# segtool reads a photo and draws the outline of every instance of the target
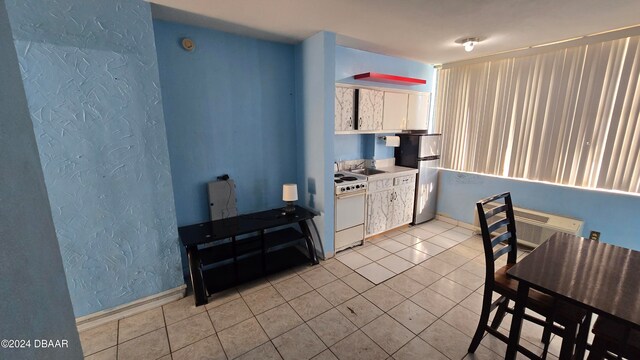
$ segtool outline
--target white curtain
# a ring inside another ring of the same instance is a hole
[[[443,133],[442,163],[445,168],[586,187],[640,192],[640,36],[574,47],[530,56],[504,59],[475,64],[454,66],[440,70],[437,84],[436,129]]]

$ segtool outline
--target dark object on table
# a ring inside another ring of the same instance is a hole
[[[633,330],[617,322],[601,317],[596,322],[592,331],[595,335],[588,359],[593,360],[607,358],[613,358],[608,353],[621,356],[628,359],[640,359],[640,331]]]
[[[207,304],[207,292],[211,294],[247,281],[306,262],[317,265],[318,261],[307,221],[311,221],[315,215],[308,210],[295,205],[294,213],[284,216],[280,208],[182,227],[178,229],[180,238],[187,251],[191,279],[194,291],[196,306]],[[306,246],[308,255],[306,256],[296,248]],[[213,244],[205,249],[197,247],[206,244]],[[299,224],[301,232],[290,226]],[[238,237],[258,232],[257,236]],[[266,229],[281,228],[267,233]]]
[[[482,235],[486,267],[486,271],[482,310],[477,329],[468,350],[471,353],[475,352],[485,332],[488,332],[506,343],[509,339],[497,330],[507,312],[513,313],[513,309],[508,307],[509,301],[516,299],[518,282],[508,277],[506,272],[517,262],[517,240],[514,213],[510,193],[503,193],[480,201],[476,204]],[[524,313],[524,319],[545,327],[542,340],[545,345],[542,357],[546,357],[551,333],[557,334],[563,337],[562,354],[573,354],[576,330],[586,317],[584,312],[566,303],[556,300],[552,297],[534,290],[529,293],[526,302],[526,307],[545,317],[546,321]],[[508,264],[495,271],[495,260],[506,254]],[[521,345],[516,349],[531,358],[538,357]],[[485,204],[496,202],[502,204],[485,212]],[[497,308],[496,313],[492,322],[488,324],[490,313]],[[500,297],[492,303],[493,292],[499,293]],[[587,332],[584,327],[580,327],[583,332]],[[497,251],[493,251],[495,247],[499,247]],[[561,324],[561,328],[553,323]],[[506,241],[506,246],[500,246]],[[497,231],[499,235],[493,236]]]

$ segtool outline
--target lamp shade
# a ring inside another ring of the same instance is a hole
[[[297,184],[283,184],[283,201],[297,201],[298,199]]]

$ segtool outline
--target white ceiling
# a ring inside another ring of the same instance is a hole
[[[154,17],[184,23],[270,40],[295,43],[322,30],[336,32],[339,45],[436,64],[467,59],[640,24],[640,0],[366,0],[148,0],[160,6],[153,6]],[[465,37],[479,37],[484,40],[470,54],[454,41]]]

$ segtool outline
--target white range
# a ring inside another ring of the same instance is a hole
[[[338,172],[334,174],[335,192],[335,252],[351,247],[363,244],[365,232],[366,195],[367,183],[367,177],[362,175],[355,174],[347,172]]]

